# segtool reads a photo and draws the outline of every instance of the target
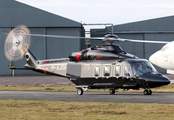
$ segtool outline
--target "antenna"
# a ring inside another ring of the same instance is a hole
[[[107,29],[109,29],[110,31],[112,32],[113,35],[113,24],[112,23],[90,23],[90,24],[83,23],[82,25],[88,25],[89,27],[90,25],[105,25]],[[86,40],[86,45],[89,47],[90,46],[90,40]],[[110,30],[107,26],[107,25],[112,25],[112,30]],[[85,31],[85,36],[86,34],[90,34],[90,31]],[[86,32],[89,32],[89,33]]]
[[[111,23],[92,23],[88,24],[84,23],[81,25],[105,25],[107,28],[107,25],[111,25],[112,26],[112,30],[111,31],[113,35],[113,24]]]

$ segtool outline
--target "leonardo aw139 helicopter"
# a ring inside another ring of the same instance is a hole
[[[10,31],[6,39],[4,46],[4,51],[7,58],[11,61],[16,61],[22,59],[24,55],[26,61],[25,68],[16,68],[10,65],[9,68],[14,69],[26,69],[31,70],[45,74],[50,74],[67,78],[75,84],[76,84],[77,92],[78,95],[82,95],[84,91],[86,91],[89,89],[109,89],[109,94],[114,94],[116,89],[120,88],[126,90],[133,89],[137,90],[140,88],[144,88],[144,95],[151,95],[152,93],[151,88],[162,86],[166,85],[170,83],[169,79],[163,75],[157,72],[157,71],[149,61],[145,59],[141,59],[131,54],[125,52],[121,49],[119,45],[114,45],[113,42],[118,41],[143,42],[154,43],[157,41],[144,41],[138,40],[122,39],[117,36],[113,34],[108,34],[103,38],[92,38],[80,37],[68,36],[46,35],[30,34],[30,30],[24,25],[19,25]],[[41,60],[39,60],[29,49],[31,36],[56,37],[57,38],[67,38],[90,39],[94,39],[101,40],[105,41],[109,43],[109,45],[101,45],[85,49],[79,52],[72,52],[68,58]],[[165,43],[164,41],[159,43]]]

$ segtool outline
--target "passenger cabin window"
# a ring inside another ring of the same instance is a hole
[[[94,72],[94,76],[97,77],[101,76],[100,75],[100,66],[95,66]]]
[[[105,67],[104,65],[104,76],[106,76],[106,77],[111,75],[111,66],[110,65],[106,65]]]
[[[121,74],[121,66],[120,65],[116,65],[115,70],[115,76],[120,76]]]
[[[124,74],[125,76],[130,77],[131,75],[131,73],[130,66],[126,65],[125,67]]]

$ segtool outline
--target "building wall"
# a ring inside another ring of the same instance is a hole
[[[12,62],[11,62],[5,57],[4,52],[4,44],[7,34],[3,34],[10,32],[11,29],[18,25],[24,24],[25,25],[30,28],[31,34],[40,34],[55,35],[84,36],[85,31],[81,24],[82,23],[77,22],[61,16],[53,14],[43,10],[18,2],[14,0],[0,0],[0,54],[0,76],[2,76],[11,75],[11,71],[8,67],[8,65],[13,65],[16,67],[22,68],[26,63],[25,59],[24,58],[18,61]],[[34,53],[37,58],[42,60],[44,59],[65,58],[69,56],[71,52],[75,51],[79,51],[85,48],[85,40],[75,39],[63,39],[57,38],[35,37],[31,37],[31,41],[30,50]],[[14,73],[15,76],[22,75],[42,75],[39,73],[33,72],[29,70],[15,70]]]
[[[10,75],[11,74],[11,70],[9,68],[8,70],[8,65],[11,64],[9,60],[5,57],[4,50],[4,43],[7,35],[3,33],[7,33],[12,29],[10,28],[0,28],[0,75]]]
[[[46,59],[65,58],[67,58],[70,54],[71,52],[75,51],[79,51],[82,49],[84,49],[85,48],[81,46],[81,42],[85,40],[75,39],[68,39],[54,38],[36,37],[31,37],[31,41],[30,48],[29,48],[34,54],[37,58],[41,60]],[[0,56],[0,61],[4,61],[0,63],[0,75],[2,76],[7,75],[11,75],[11,71],[8,67],[8,65],[13,65],[16,67],[22,68],[26,63],[26,61],[24,58],[18,61],[12,62],[8,61],[4,54],[4,44],[7,34],[2,33],[4,32],[8,33],[10,30],[10,28],[6,28],[2,29],[0,27],[0,46],[1,44],[0,50],[1,48],[0,52],[1,58]],[[81,33],[81,29],[79,28],[29,28],[32,34],[45,34],[45,33],[49,35],[60,35],[79,36]],[[15,70],[14,73],[15,76],[21,75],[19,76],[26,75],[42,75],[42,74],[27,70]]]
[[[125,24],[117,25],[114,26],[114,34],[118,35],[119,38],[132,39],[143,40],[162,41],[173,41],[174,39],[174,16],[168,16],[170,17],[166,17],[148,20],[130,23]],[[140,43],[122,42],[118,42],[115,44],[119,44],[123,49],[123,50],[127,52],[135,55],[141,58],[149,59],[150,55],[151,55],[162,48],[165,44],[160,44],[144,43]],[[112,32],[107,30],[109,29],[104,28],[106,29],[92,29],[91,32],[91,37],[103,37],[105,34],[110,33]],[[155,67],[158,71],[162,73],[166,73],[166,70],[155,66]],[[104,45],[104,43],[100,41],[101,42],[93,41],[95,42],[91,42],[91,46],[92,46],[103,43]],[[111,29],[111,27],[108,28]]]
[[[80,23],[64,17],[39,9],[26,4],[21,3],[14,0],[0,0],[0,27],[15,27],[16,25],[23,24],[29,27],[71,27],[80,27],[81,25],[81,23]]]

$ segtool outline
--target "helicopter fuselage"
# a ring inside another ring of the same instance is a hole
[[[90,60],[76,61],[72,61],[68,58],[57,59],[51,60],[37,60],[31,52],[32,51],[27,51],[29,52],[25,54],[25,56],[27,63],[24,67],[29,68],[34,71],[39,72],[46,74],[51,74],[67,78],[77,85],[76,88],[98,89],[116,89],[120,88],[125,89],[136,89],[143,88],[147,89],[161,86],[166,85],[170,83],[170,81],[168,78],[157,72],[153,66],[148,60],[142,59],[119,59],[101,60],[103,59],[97,60]],[[139,72],[139,67],[143,67],[141,69]]]

